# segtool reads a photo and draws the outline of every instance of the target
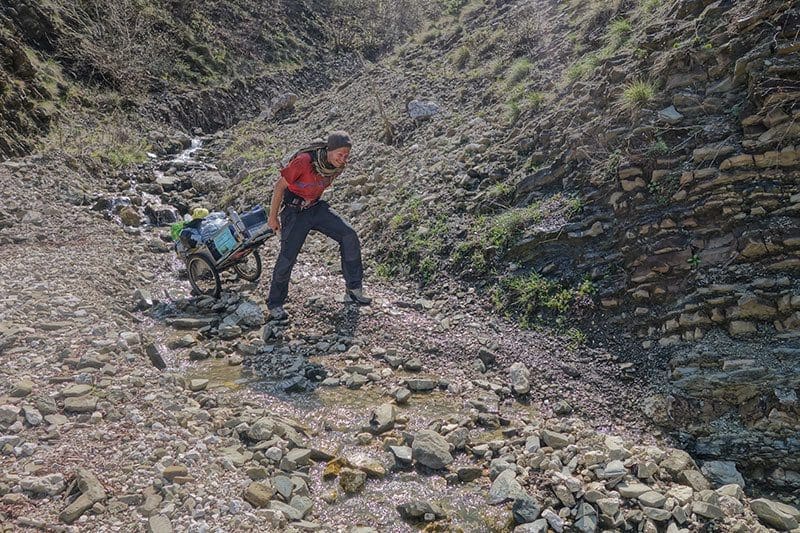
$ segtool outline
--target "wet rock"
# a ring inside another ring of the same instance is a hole
[[[409,502],[398,505],[396,508],[401,517],[405,520],[410,521],[420,521],[431,522],[445,517],[446,515],[442,509],[438,505],[420,500],[414,500]]]
[[[461,467],[457,469],[456,473],[459,481],[464,482],[470,482],[477,479],[483,475],[483,469],[479,467],[469,466],[467,467]]]
[[[745,484],[744,478],[738,471],[734,462],[730,461],[707,461],[701,466],[701,471],[708,479],[712,484],[718,487],[725,485],[734,484],[744,488]]]
[[[411,448],[406,446],[390,446],[389,449],[393,456],[394,456],[395,462],[398,467],[403,468],[411,465],[412,462],[413,452]]]
[[[367,477],[366,473],[356,469],[350,468],[342,468],[339,474],[339,484],[346,493],[351,494],[359,492],[364,489]]]
[[[513,533],[547,533],[549,529],[549,524],[546,519],[542,518],[534,521],[534,522],[518,525],[513,531]]]
[[[440,435],[434,431],[430,430],[421,430],[415,434],[411,447],[413,459],[423,465],[433,469],[442,469],[452,462],[453,458],[449,450],[449,443]]]
[[[396,410],[393,404],[382,404],[372,414],[369,424],[371,432],[377,435],[390,430],[394,427],[396,414]]]
[[[492,505],[501,503],[511,499],[523,498],[527,495],[519,483],[516,478],[516,472],[514,468],[501,472],[493,482],[490,488],[489,493],[488,503]]]
[[[427,392],[431,391],[435,389],[437,385],[436,381],[429,379],[407,379],[406,382],[406,386],[410,391],[415,392]]]
[[[541,510],[541,506],[529,496],[525,496],[515,499],[512,509],[513,518],[516,524],[522,524],[534,522],[539,517]]]

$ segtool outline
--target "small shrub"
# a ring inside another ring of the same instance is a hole
[[[581,197],[576,197],[568,200],[567,208],[565,214],[566,218],[569,219],[582,211],[583,207],[583,201]]]
[[[648,148],[647,147],[646,155],[650,157],[654,157],[666,155],[669,151],[669,146],[661,139],[657,139],[659,140],[652,142]]]
[[[569,82],[573,82],[584,78],[598,66],[598,57],[594,54],[590,54],[579,60],[568,68],[566,72],[566,76]]]
[[[651,13],[655,11],[661,4],[663,0],[640,0],[640,6],[641,10],[647,13]]]
[[[494,199],[502,198],[509,195],[513,192],[514,188],[512,185],[506,182],[500,182],[491,186],[486,192],[487,196],[488,196]]]
[[[679,177],[680,179],[679,173],[673,173],[659,179],[650,181],[647,186],[648,190],[658,204],[665,205],[669,203],[672,197],[678,190],[680,186]]]
[[[627,107],[632,109],[641,107],[653,100],[655,93],[655,87],[652,82],[644,80],[637,80],[626,85],[623,91],[622,98],[623,104]]]
[[[622,18],[617,18],[612,21],[609,27],[608,36],[609,44],[615,49],[622,45],[627,39],[632,29],[631,23],[628,19]]]
[[[526,58],[520,58],[513,63],[509,69],[506,78],[506,85],[510,88],[525,79],[530,73],[533,66],[530,60]]]
[[[418,37],[418,42],[421,44],[425,44],[429,43],[438,38],[441,34],[440,30],[436,29],[432,29],[422,33]]]
[[[506,106],[506,118],[509,125],[514,125],[517,121],[521,113],[521,109],[519,105],[516,101],[510,101]]]
[[[587,338],[586,334],[576,327],[573,327],[567,330],[566,335],[569,340],[568,347],[572,350],[574,350],[586,343]]]
[[[516,208],[508,210],[496,218],[489,228],[487,234],[489,244],[502,248],[506,247],[527,225],[541,221],[542,215],[539,204],[537,203],[524,208]]]
[[[387,280],[391,280],[396,278],[397,274],[396,270],[393,265],[385,263],[379,263],[375,265],[375,273],[379,279]]]

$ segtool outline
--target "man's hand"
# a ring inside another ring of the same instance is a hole
[[[279,220],[277,216],[269,216],[268,220],[268,224],[269,226],[276,234],[279,233],[281,228]]]

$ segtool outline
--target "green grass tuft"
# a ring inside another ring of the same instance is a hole
[[[626,85],[623,91],[622,97],[622,101],[625,106],[632,109],[641,107],[647,104],[653,100],[655,96],[655,87],[654,83],[646,80],[637,80]]]

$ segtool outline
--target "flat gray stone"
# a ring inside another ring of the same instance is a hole
[[[433,469],[442,469],[454,461],[449,449],[449,444],[446,439],[434,431],[430,430],[420,430],[414,437],[411,448],[413,458],[419,463]]]
[[[540,438],[544,441],[545,445],[554,449],[560,449],[565,447],[569,445],[569,436],[564,434],[559,433],[548,430],[542,430],[540,433]]]
[[[745,487],[745,481],[741,473],[738,471],[735,463],[731,461],[707,461],[701,466],[701,471],[705,476],[715,487],[719,487],[731,484],[737,485],[743,488]]]
[[[526,497],[527,494],[516,479],[516,474],[515,470],[505,470],[494,480],[489,491],[489,495],[488,504],[495,505],[510,500]]]
[[[170,519],[166,516],[162,514],[150,517],[148,521],[148,527],[147,529],[148,533],[173,533],[173,528]]]
[[[751,509],[758,517],[760,521],[781,531],[788,531],[797,528],[800,517],[800,511],[795,507],[767,499],[761,498],[750,502]]]

